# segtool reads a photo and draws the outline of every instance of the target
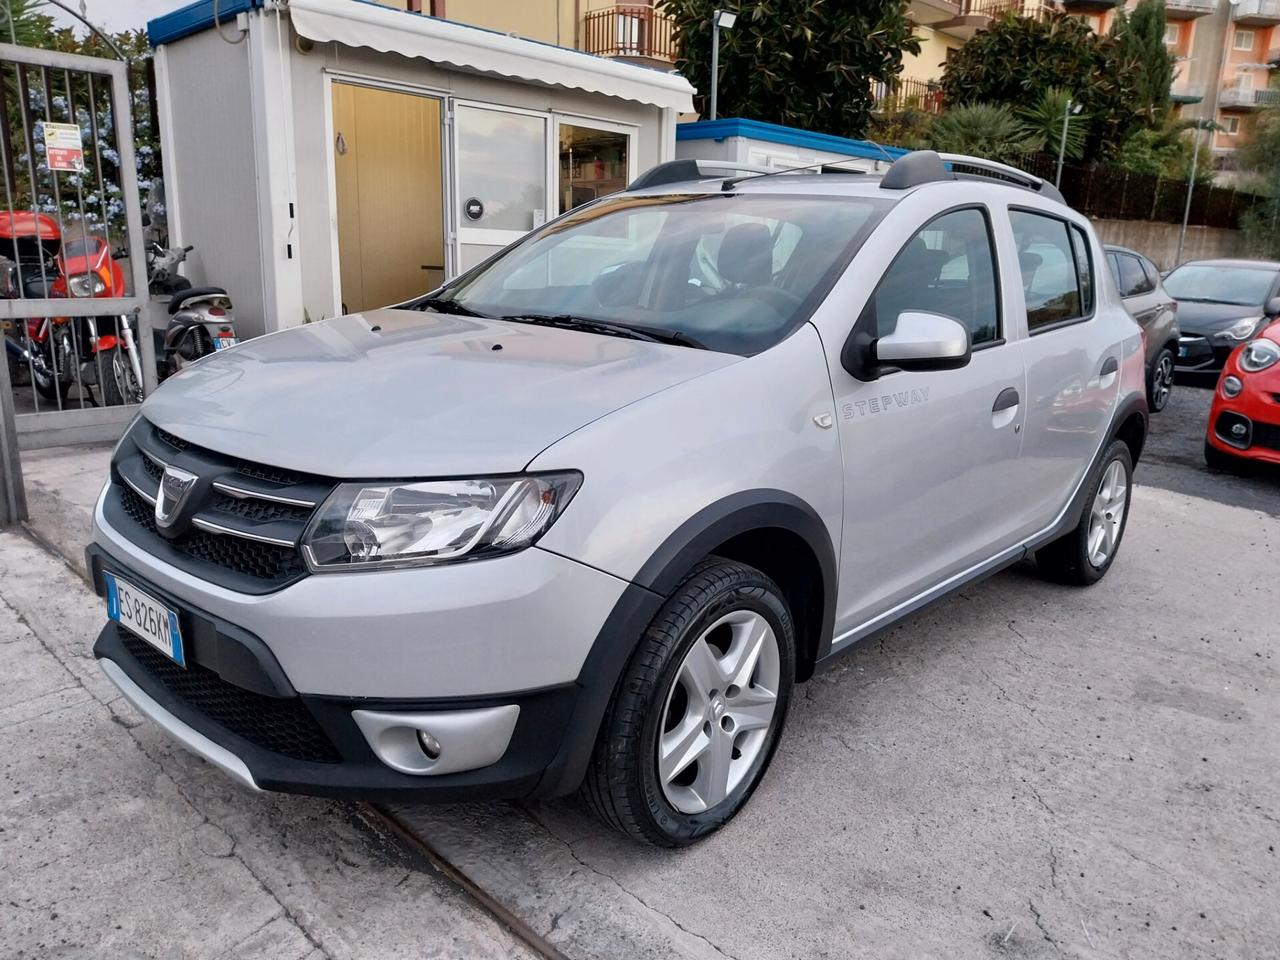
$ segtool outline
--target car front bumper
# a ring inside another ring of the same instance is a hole
[[[1220,371],[1238,342],[1220,343],[1208,337],[1185,333],[1180,336],[1175,368],[1178,372],[1189,373],[1216,373]]]
[[[655,597],[617,578],[538,548],[492,560],[418,569],[310,576],[273,594],[245,595],[207,584],[147,554],[106,523],[100,499],[95,515],[95,541],[85,555],[97,591],[105,594],[105,573],[113,573],[177,612],[188,659],[184,669],[112,621],[106,624],[93,648],[105,671],[134,705],[187,747],[249,787],[331,796],[444,800],[523,797],[571,790],[591,749],[603,709],[630,646],[616,632],[633,632],[656,608]],[[415,730],[428,731],[444,748],[434,760],[419,748]]]

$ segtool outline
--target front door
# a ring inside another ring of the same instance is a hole
[[[974,351],[966,367],[930,372],[892,371],[869,383],[850,376],[839,363],[840,344],[828,345],[844,462],[845,499],[836,646],[854,641],[916,597],[1016,543],[1016,518],[1007,505],[1015,500],[1026,387],[1019,341],[1005,342],[995,249],[988,210],[977,206],[950,211],[925,224],[894,259],[856,323],[875,338],[892,332],[902,312],[921,311],[953,317],[968,328]]]
[[[442,128],[441,101],[437,98],[335,81],[332,90],[339,257],[343,313],[395,304],[430,291],[442,283],[445,275]]]

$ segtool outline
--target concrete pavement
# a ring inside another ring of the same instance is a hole
[[[356,805],[249,793],[176,745],[122,700],[91,658],[90,646],[103,617],[100,602],[68,566],[17,532],[0,535],[0,674],[5,677],[0,733],[3,797],[0,801],[0,958],[272,958],[519,958],[533,955],[455,887]]]
[[[637,847],[600,826],[572,799],[542,804],[398,808],[395,815],[452,864],[568,957],[896,958],[1047,957],[1271,958],[1279,956],[1280,848],[1280,633],[1280,600],[1274,580],[1280,545],[1280,488],[1263,482],[1246,489],[1270,510],[1247,509],[1146,486],[1138,487],[1122,554],[1106,580],[1087,591],[1051,586],[1017,569],[956,596],[860,648],[802,689],[773,769],[743,814],[724,831],[690,850],[674,853]],[[370,922],[338,893],[353,882],[386,897],[396,855],[372,842],[343,870],[325,857],[364,838],[342,806],[244,794],[145,724],[128,732],[146,756],[113,755],[111,764],[156,764],[177,796],[123,779],[119,795],[163,808],[199,801],[199,811],[226,832],[257,830],[289,840],[235,847],[256,874],[273,880],[309,877],[286,913],[322,944],[340,943],[350,956],[398,956],[367,937],[370,923],[401,945],[413,939],[399,928],[423,920],[418,902],[399,898]],[[59,452],[26,458],[43,537],[78,547],[105,458],[94,464]],[[45,624],[44,634],[85,642],[102,617],[96,599],[31,556],[32,575],[0,576],[0,593]],[[437,888],[418,934],[492,929]],[[79,684],[102,686],[91,665],[71,659]],[[84,813],[100,829],[118,821],[113,811]],[[101,732],[102,751],[121,738],[118,726]],[[14,776],[38,780],[45,768],[34,764]],[[163,869],[163,858],[138,868],[138,877]]]

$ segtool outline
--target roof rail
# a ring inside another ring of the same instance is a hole
[[[652,167],[643,173],[627,187],[627,191],[633,191],[661,185],[703,179],[711,179],[727,177],[735,172],[762,173],[772,172],[774,168],[753,164],[743,164],[731,161],[703,160],[684,158],[665,162]]]
[[[908,154],[896,160],[883,177],[881,187],[885,189],[906,189],[930,182],[955,179],[959,176],[974,176],[991,179],[1039,192],[1056,201],[1066,203],[1056,187],[1041,178],[1012,166],[982,158],[958,154],[940,154],[926,149]]]

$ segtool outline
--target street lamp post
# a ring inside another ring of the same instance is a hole
[[[1075,103],[1072,98],[1068,98],[1064,111],[1055,182],[1055,187],[1060,188],[1061,179],[1065,156],[1065,148],[1068,131],[1068,126],[1071,116],[1080,114],[1082,108],[1082,104]]]
[[[713,28],[711,62],[710,120],[717,120],[720,30],[731,30],[736,22],[737,13],[716,8],[713,12]]]
[[[1207,128],[1212,128],[1214,125],[1212,121],[1202,121],[1197,121],[1192,161],[1188,183],[1183,217],[1180,230],[1175,261],[1175,267],[1182,262],[1182,256],[1196,178],[1198,158],[1202,131]]]

